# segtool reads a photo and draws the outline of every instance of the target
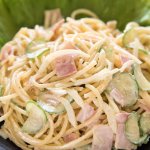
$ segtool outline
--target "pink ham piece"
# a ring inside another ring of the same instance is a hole
[[[79,137],[78,134],[74,133],[71,133],[63,137],[65,143],[71,142],[72,141],[78,138]]]
[[[66,55],[61,57],[60,57],[56,59],[56,74],[60,77],[65,77],[73,74],[77,72],[77,69],[75,64],[74,59],[76,56],[77,55]],[[59,49],[63,50],[64,49],[76,49],[75,46],[73,46],[71,42],[67,41],[64,41],[59,47]]]
[[[95,112],[95,111],[93,107],[88,104],[84,104],[84,106],[81,110],[77,116],[77,121],[78,121],[82,123],[87,120],[96,113]]]
[[[107,125],[98,125],[98,126],[94,128],[93,133],[93,139],[92,146],[92,150],[110,150],[112,149],[113,139],[113,132],[111,128]]]
[[[117,123],[123,123],[124,124],[128,118],[129,114],[130,113],[122,112],[124,113],[119,113],[116,115],[116,119]]]
[[[137,148],[134,146],[136,145],[134,145],[126,138],[125,131],[125,123],[128,117],[129,113],[125,113],[126,112],[122,113],[118,113],[116,116],[117,126],[117,130],[115,142],[115,147],[116,149],[120,149],[129,150]]]
[[[55,67],[57,76],[60,77],[65,77],[73,74],[77,72],[77,69],[75,64],[74,57],[70,55],[65,55],[56,59]]]

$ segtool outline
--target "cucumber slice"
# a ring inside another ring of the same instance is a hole
[[[141,70],[140,65],[136,64],[134,66],[134,75],[138,84],[141,89],[145,91],[149,91],[150,89],[150,83],[144,76]]]
[[[41,49],[31,53],[27,53],[27,57],[31,59],[35,58],[40,56],[47,51],[49,51],[49,49],[48,48],[45,48]]]
[[[33,101],[29,101],[26,106],[26,109],[29,115],[29,116],[25,122],[22,128],[23,131],[30,134],[34,134],[36,133],[43,127],[47,120],[46,115],[44,111],[37,103]]]
[[[139,126],[139,115],[136,113],[134,112],[130,114],[125,124],[125,130],[126,136],[130,142],[134,143],[132,144],[140,145],[144,143],[147,143],[149,138],[150,137],[146,134],[142,134],[144,135],[140,136],[140,131],[141,133]]]
[[[48,104],[47,103],[42,101],[38,101],[38,103],[42,109],[46,111],[51,114],[61,114],[65,112],[66,111],[65,108],[62,103],[58,104],[57,106],[53,106]],[[73,101],[73,100],[69,95],[67,98],[70,103],[74,102]]]
[[[139,138],[139,140],[134,142],[134,144],[138,145],[139,146],[143,145],[141,144],[145,144],[149,141],[149,137],[148,134],[144,134],[143,136]]]
[[[140,138],[140,130],[138,125],[138,121],[139,117],[137,113],[134,112],[129,115],[125,125],[125,132],[127,137],[131,142],[135,144],[136,142],[137,144],[137,142]]]
[[[129,22],[126,26],[123,32],[126,32],[131,29],[135,27],[139,27],[139,24],[135,22]]]
[[[38,103],[42,109],[46,111],[51,114],[61,114],[66,111],[65,110],[65,109],[63,105],[61,104],[59,104],[55,107],[47,104],[47,103],[40,101],[38,101]]]
[[[129,43],[133,42],[137,35],[136,33],[136,29],[134,28],[129,29],[127,32],[124,33],[123,40],[123,45],[126,47],[130,47],[129,44]]]
[[[130,43],[131,43],[136,39],[137,39],[141,42],[142,42],[143,45],[145,42],[145,40],[143,44],[141,37],[142,39],[142,36],[147,35],[149,35],[150,33],[150,29],[149,31],[150,28],[148,27],[134,27],[128,30],[128,31],[124,33],[123,40],[123,45],[126,47],[130,47]],[[150,39],[147,39],[146,43],[147,42],[148,44],[149,41],[148,40]]]
[[[123,107],[127,107],[131,106],[136,103],[136,102],[138,98],[138,87],[136,82],[132,75],[128,73],[120,73],[115,75],[110,83],[107,88],[107,90],[110,94],[112,91],[112,90],[116,89],[121,96],[121,99],[113,97],[117,103],[118,103]]]
[[[30,42],[26,49],[27,55],[28,58],[33,59],[33,58],[41,56],[42,54],[49,50],[50,49],[45,47],[43,48],[42,46],[42,49],[40,45],[42,45],[46,43],[46,41],[42,40],[36,40],[31,42]]]
[[[27,53],[31,53],[36,51],[38,49],[37,46],[45,43],[45,41],[43,40],[34,40],[30,42],[27,47],[26,50]]]
[[[150,113],[145,113],[147,112],[143,113],[140,119],[140,127],[143,133],[148,134],[150,134]]]

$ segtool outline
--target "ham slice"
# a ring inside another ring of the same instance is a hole
[[[46,10],[45,13],[45,19],[43,20],[45,20],[44,24],[45,28],[47,28],[53,25],[59,21],[61,18],[62,20],[62,17],[60,9],[56,8],[58,9]]]
[[[56,59],[56,74],[60,77],[65,77],[73,74],[77,72],[77,69],[75,64],[74,59],[76,56],[77,55],[65,55]],[[67,41],[64,41],[59,47],[59,49],[63,50],[66,49],[76,49],[71,42]]]
[[[65,55],[56,59],[55,67],[57,76],[60,77],[65,77],[73,74],[77,72],[77,69],[75,64],[74,57],[70,55]]]
[[[81,123],[87,120],[96,113],[95,112],[95,111],[93,107],[88,104],[84,104],[84,106],[81,110],[77,116],[77,121],[81,122]]]
[[[71,133],[63,137],[65,143],[71,142],[72,141],[78,138],[79,137],[78,134],[74,133]]]
[[[93,139],[92,146],[92,150],[110,150],[112,149],[113,139],[113,132],[111,128],[107,125],[100,125],[96,127],[95,127],[93,131]]]
[[[128,117],[129,113],[120,113],[116,115],[117,126],[117,130],[115,142],[115,147],[116,149],[120,149],[129,150],[134,149],[136,148],[134,144],[133,144],[126,138],[125,131],[125,123]]]
[[[119,113],[116,115],[116,119],[117,123],[123,123],[124,124],[128,118],[129,114],[130,113],[122,112],[124,113]]]

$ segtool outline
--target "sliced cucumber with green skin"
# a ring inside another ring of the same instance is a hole
[[[38,47],[40,48],[36,47],[38,48],[35,47],[41,44],[45,44],[47,42],[43,40],[36,40],[31,42],[30,42],[26,49],[27,55],[28,58],[33,59],[33,58],[41,56],[42,54],[49,50],[49,48],[44,47],[46,48],[41,47],[43,48]]]
[[[36,51],[37,50],[36,46],[42,44],[43,44],[47,41],[41,40],[34,40],[30,42],[27,47],[26,50],[27,53],[31,53]]]
[[[125,132],[127,137],[132,143],[136,143],[140,138],[140,130],[138,124],[139,117],[137,113],[134,112],[129,115],[125,125]]]
[[[135,22],[129,22],[126,26],[124,31],[122,32],[126,32],[135,27],[138,27],[140,25]]]
[[[24,124],[22,128],[22,131],[27,133],[30,134],[36,134],[45,124],[47,120],[47,119],[46,115],[44,111],[37,103],[33,101],[29,101],[28,103],[27,101],[26,109],[28,113],[29,114],[27,119]]]
[[[32,59],[40,56],[46,52],[46,51],[50,51],[49,50],[48,48],[43,48],[41,49],[31,53],[28,53],[26,54],[28,58]]]
[[[111,95],[111,93],[115,88],[121,96],[123,98],[118,100],[116,99],[118,98],[113,97],[117,103],[118,103],[123,107],[127,107],[131,106],[137,102],[138,96],[138,87],[136,82],[133,76],[129,73],[119,73],[115,75],[110,83],[107,88],[107,93],[108,91]]]
[[[132,112],[128,117],[128,118],[125,124],[125,132],[126,136],[130,142],[134,143],[132,144],[140,145],[147,142],[148,138],[149,138],[147,134],[143,134],[141,137],[140,133],[141,133],[139,126],[139,116],[136,112]]]
[[[65,112],[65,108],[64,107],[61,103],[56,106],[57,107],[50,105],[47,104],[47,103],[40,101],[38,101],[38,105],[39,103],[40,107],[43,107],[41,108],[51,114],[60,114],[64,112]]]
[[[123,40],[123,45],[126,47],[130,47],[129,44],[129,43],[133,42],[137,35],[136,34],[136,28],[132,28],[130,29],[126,32],[124,33]]]
[[[150,89],[150,83],[144,76],[141,70],[141,69],[140,65],[136,64],[134,64],[134,75],[138,84],[140,88],[141,89],[145,91],[149,91]]]
[[[66,111],[65,108],[62,103],[61,103],[56,106],[49,105],[48,103],[42,101],[38,101],[38,103],[42,109],[51,114],[61,114],[65,112]],[[74,102],[73,101],[73,99],[72,98],[68,96],[67,98],[70,103]]]
[[[147,112],[143,113],[140,119],[140,127],[143,133],[148,134],[150,134],[150,113],[145,113]]]
[[[149,27],[134,27],[128,30],[128,31],[124,33],[123,40],[123,44],[125,47],[129,47],[130,49],[130,43],[134,42],[135,39],[139,39],[140,42],[141,40],[142,34],[145,35],[145,34],[149,35],[150,33]],[[147,41],[148,43],[148,40]]]
[[[135,145],[142,146],[140,145],[144,144],[148,143],[149,139],[149,135],[147,134],[145,134],[139,138],[139,140],[134,142]]]

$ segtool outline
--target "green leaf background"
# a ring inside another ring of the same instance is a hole
[[[44,10],[58,8],[60,8],[64,16],[65,17],[70,15],[73,10],[80,8],[86,8],[91,10],[97,14],[103,21],[114,20],[114,19],[118,21],[118,27],[122,30],[127,22],[132,21],[136,21],[140,23],[142,25],[150,25],[150,0],[0,0],[0,47],[7,41],[11,39],[15,33],[20,29],[18,28],[25,26],[30,27],[34,27],[35,24],[39,24],[41,25],[43,24],[44,14]]]

